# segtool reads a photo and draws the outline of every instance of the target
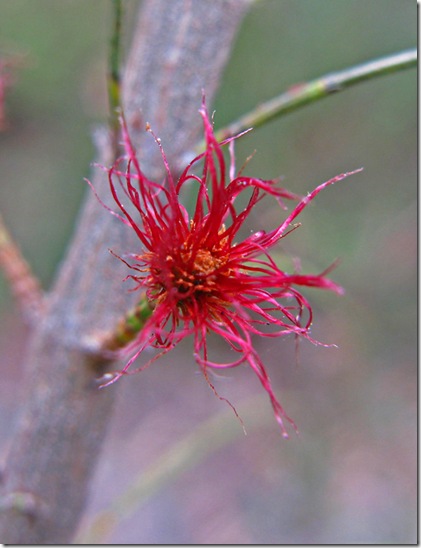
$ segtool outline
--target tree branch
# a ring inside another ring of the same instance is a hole
[[[81,340],[93,330],[106,331],[112,328],[117,320],[133,303],[121,282],[124,276],[122,266],[106,249],[111,248],[121,253],[138,248],[130,231],[100,207],[92,193],[88,193],[72,244],[47,303],[45,315],[38,325],[30,342],[27,364],[26,395],[19,428],[13,441],[3,477],[0,525],[0,539],[7,544],[65,544],[71,540],[84,507],[92,474],[109,421],[118,384],[99,391],[95,380],[107,365],[81,347]],[[144,1],[122,85],[123,103],[133,139],[140,149],[145,172],[163,172],[151,136],[144,131],[144,116],[163,140],[170,162],[176,163],[185,150],[193,146],[200,127],[200,118],[197,113],[203,87],[210,101],[215,91],[236,30],[249,3],[242,0],[150,0]],[[109,165],[113,158],[111,138],[103,129],[97,136],[100,164]],[[109,202],[106,177],[101,170],[94,170],[93,184],[104,202]]]
[[[44,302],[44,298],[40,283],[32,271],[29,265],[23,256],[19,248],[8,231],[0,214],[0,266],[9,282],[10,288],[16,299],[20,309],[25,319],[32,322],[38,318],[43,308]]]
[[[322,76],[311,81],[293,86],[285,92],[274,98],[263,103],[231,124],[217,131],[215,135],[218,140],[222,141],[252,127],[256,128],[278,117],[285,115],[306,105],[322,99],[334,93],[338,92],[365,81],[395,72],[417,67],[417,49],[411,49],[364,63]],[[204,142],[196,148],[199,152],[204,149]]]

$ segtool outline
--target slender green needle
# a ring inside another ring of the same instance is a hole
[[[121,34],[122,30],[122,19],[123,9],[121,0],[112,0],[113,14],[113,28],[110,41],[108,77],[108,90],[110,114],[110,125],[112,130],[116,135],[119,130],[119,109],[121,105],[120,88],[121,88],[120,75]]]
[[[280,95],[268,101],[261,104],[254,109],[231,124],[219,130],[215,133],[217,140],[221,141],[237,134],[251,127],[256,128],[276,118],[298,109],[306,105],[365,81],[395,72],[417,67],[417,50],[414,48],[397,53],[325,75],[309,82],[295,85]],[[197,151],[203,151],[205,146],[203,142],[197,146]]]

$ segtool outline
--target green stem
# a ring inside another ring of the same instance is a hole
[[[119,109],[121,105],[120,88],[121,88],[120,75],[120,60],[121,38],[122,16],[123,9],[121,0],[112,0],[113,12],[113,30],[111,35],[110,44],[108,75],[108,90],[110,114],[110,126],[115,136],[117,136],[119,129]]]
[[[143,328],[146,322],[153,312],[153,308],[144,294],[134,308],[128,311],[126,315],[118,322],[113,332],[109,333],[107,337],[103,340],[101,345],[104,350],[110,350],[114,351],[123,348],[133,340]]]
[[[414,48],[339,71],[328,74],[306,83],[295,85],[280,95],[260,105],[231,124],[217,131],[216,138],[220,141],[233,136],[251,127],[256,128],[276,118],[298,109],[310,103],[314,102],[359,83],[377,77],[417,66],[417,50]],[[201,151],[205,149],[202,142],[197,148]]]

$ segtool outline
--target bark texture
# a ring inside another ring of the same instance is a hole
[[[122,266],[106,249],[112,249],[121,254],[138,245],[130,231],[121,223],[103,210],[92,194],[88,192],[67,257],[61,267],[47,303],[45,314],[35,327],[29,346],[26,370],[26,393],[21,418],[2,477],[0,511],[0,541],[9,544],[65,544],[71,542],[88,495],[89,483],[111,415],[118,384],[99,391],[96,379],[107,365],[87,350],[84,342],[88,334],[112,328],[115,322],[134,303],[121,282],[125,274]],[[139,149],[144,170],[151,177],[162,177],[164,173],[157,148],[150,135],[143,130],[147,120],[163,143],[171,165],[178,166],[181,157],[194,145],[202,122],[198,114],[203,88],[210,104],[229,53],[236,30],[249,4],[248,0],[145,0],[141,8],[123,81],[123,104],[133,139]],[[114,159],[106,129],[98,133],[98,163],[108,166]],[[106,175],[98,169],[94,171],[92,182],[105,202],[109,201]]]

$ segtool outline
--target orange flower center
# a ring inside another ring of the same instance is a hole
[[[201,308],[205,305],[208,311],[217,301],[220,305],[223,301],[219,291],[223,282],[231,273],[231,269],[227,264],[229,260],[229,248],[227,244],[227,238],[222,235],[225,231],[224,225],[219,231],[218,237],[210,247],[203,242],[203,247],[197,245],[193,223],[191,223],[191,230],[184,242],[180,245],[175,244],[173,248],[169,246],[165,256],[158,252],[148,252],[143,257],[149,265],[149,285],[153,290],[155,303],[164,302],[168,297],[176,299],[179,309],[186,314],[193,303]]]

